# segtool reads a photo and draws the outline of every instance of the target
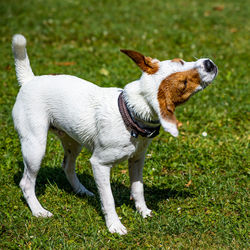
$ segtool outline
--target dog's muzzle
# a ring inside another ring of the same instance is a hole
[[[213,61],[207,58],[205,59],[200,59],[197,61],[196,62],[196,67],[200,75],[201,82],[200,86],[201,84],[202,89],[206,88],[210,83],[214,80],[218,73],[218,69],[216,65],[213,62]]]

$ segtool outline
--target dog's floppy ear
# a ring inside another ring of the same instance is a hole
[[[119,50],[128,56],[139,66],[141,70],[149,74],[153,74],[157,72],[159,68],[158,61],[153,59],[149,57],[146,57],[140,53],[132,50],[128,50],[123,49]]]

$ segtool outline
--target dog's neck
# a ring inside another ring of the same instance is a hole
[[[126,103],[128,107],[132,112],[138,120],[139,124],[141,122],[139,121],[146,123],[150,121],[157,121],[158,117],[156,113],[143,95],[141,88],[141,84],[140,80],[138,80],[128,84],[125,86],[123,96]]]

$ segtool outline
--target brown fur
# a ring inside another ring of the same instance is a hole
[[[176,106],[183,103],[188,100],[195,90],[200,84],[200,77],[198,72],[194,69],[186,71],[174,73],[169,76],[162,81],[159,87],[158,94],[158,100],[162,117],[171,122],[177,125],[177,121],[174,115],[174,111]]]
[[[171,62],[182,63],[180,64],[184,65],[184,63],[182,59],[178,58],[175,58],[171,60]]]
[[[135,51],[129,50],[121,50],[121,52],[122,52],[129,56],[141,69],[143,71],[149,74],[153,74],[157,72],[159,68],[159,66],[157,62],[153,62],[151,57],[146,57],[140,53]]]

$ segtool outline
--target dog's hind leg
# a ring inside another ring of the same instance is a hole
[[[76,174],[75,169],[75,165],[76,159],[80,152],[81,152],[82,146],[77,142],[70,137],[65,133],[61,131],[57,131],[56,133],[60,139],[62,143],[64,150],[64,161],[63,159],[62,167],[65,173],[67,178],[73,189],[77,194],[85,194],[89,196],[94,196],[94,194],[85,188],[80,182]]]
[[[45,136],[39,138],[33,135],[29,134],[28,136],[24,137],[19,133],[21,140],[21,145],[23,157],[24,165],[24,171],[23,176],[20,182],[20,186],[22,190],[24,196],[31,210],[33,215],[37,217],[49,217],[53,214],[44,209],[39,202],[36,196],[35,191],[35,187],[36,179],[44,154],[45,154],[47,133],[43,135]]]

